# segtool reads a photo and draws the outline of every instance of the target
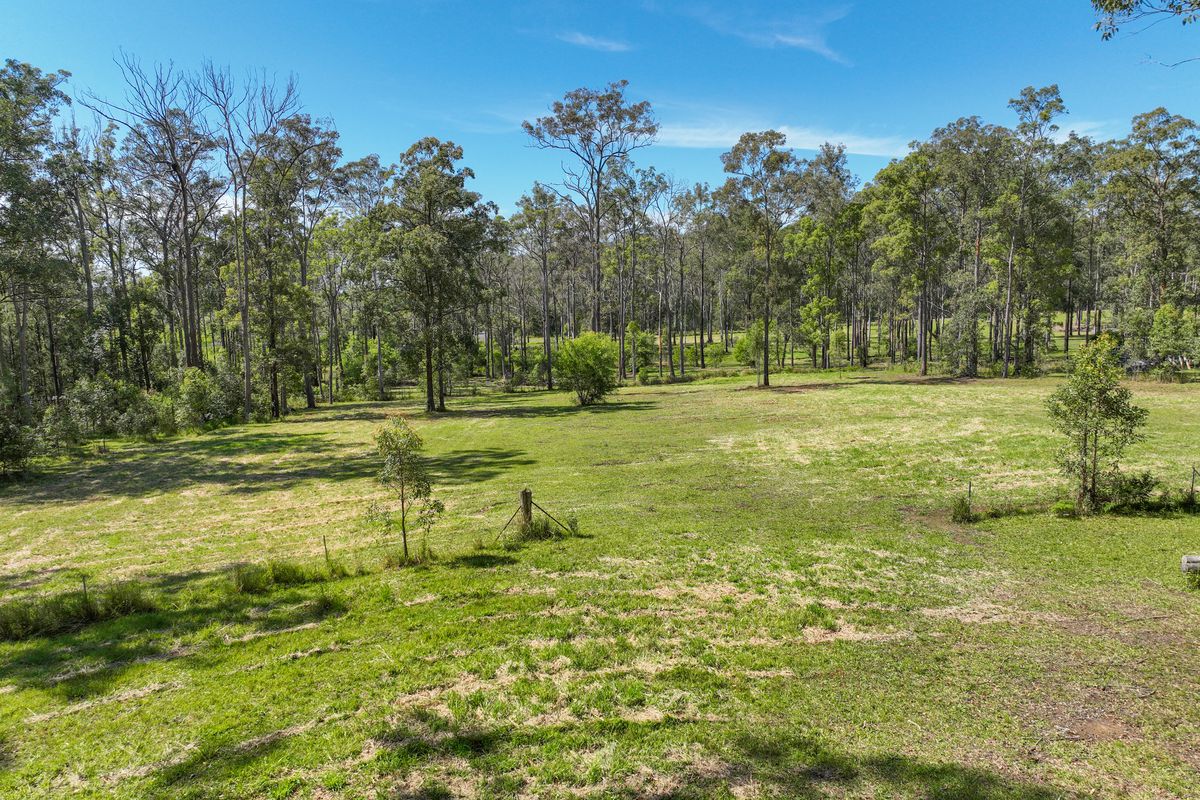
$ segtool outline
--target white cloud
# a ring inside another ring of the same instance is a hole
[[[816,150],[826,142],[844,145],[850,154],[890,157],[900,157],[908,152],[907,140],[896,137],[867,136],[851,132],[827,130],[803,126],[715,122],[713,123],[679,124],[665,123],[661,126],[657,143],[665,147],[726,149],[732,146],[744,132],[774,129],[786,134],[788,147],[805,150]]]
[[[603,52],[624,52],[632,49],[628,43],[589,35],[576,31],[557,34],[556,38],[560,41],[585,48]]]
[[[1068,141],[1070,134],[1074,132],[1080,136],[1086,136],[1098,140],[1104,140],[1124,135],[1116,132],[1120,128],[1109,121],[1081,120],[1064,120],[1059,123],[1059,129],[1051,138],[1055,141],[1060,143]]]
[[[720,34],[735,37],[757,47],[781,47],[805,50],[821,56],[831,61],[848,66],[851,62],[827,43],[825,30],[827,26],[847,15],[848,9],[839,6],[815,15],[793,15],[786,17],[770,17],[755,13],[746,7],[740,7],[733,13],[707,7],[681,8],[681,13],[691,16],[707,27]]]

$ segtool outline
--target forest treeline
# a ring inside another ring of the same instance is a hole
[[[1010,104],[1016,124],[1007,128],[971,116],[947,123],[860,187],[837,143],[802,158],[778,131],[748,132],[721,158],[728,178],[722,185],[686,184],[639,161],[659,129],[650,103],[629,99],[625,82],[573,91],[525,128],[530,144],[559,153],[564,173],[533,184],[508,217],[469,187],[473,174],[456,144],[425,137],[390,162],[372,154],[352,161],[342,152],[333,122],[306,114],[294,84],[205,65],[192,73],[123,56],[124,97],[67,96],[68,75],[9,60],[0,72],[0,447],[12,457],[110,435],[149,435],[237,420],[277,418],[318,402],[379,397],[401,382],[419,385],[429,410],[445,409],[447,397],[482,378],[506,386],[554,383],[554,356],[562,340],[595,330],[616,340],[622,381],[672,380],[735,359],[755,368],[764,384],[782,367],[909,362],[919,372],[1007,376],[1037,373],[1043,354],[1105,331],[1115,332],[1127,368],[1173,375],[1197,357],[1199,141],[1195,122],[1158,107],[1134,118],[1127,136],[1106,142],[1058,130],[1066,109],[1057,87],[1026,88]]]

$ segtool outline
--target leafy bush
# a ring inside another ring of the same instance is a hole
[[[42,448],[47,451],[54,451],[81,444],[86,438],[75,415],[71,413],[68,402],[59,402],[48,406],[43,413],[43,419],[38,431]]]
[[[192,367],[184,371],[175,408],[177,426],[182,429],[204,429],[223,422],[229,414],[225,394],[216,380],[208,373],[200,369]]]
[[[616,347],[609,337],[595,332],[586,332],[574,339],[565,341],[558,354],[557,371],[561,387],[566,390],[574,391],[580,404],[584,406],[599,402],[617,386],[616,374],[617,358]]]
[[[961,524],[967,524],[976,521],[976,516],[972,510],[968,498],[964,495],[960,495],[954,499],[951,508],[951,519],[954,523]]]
[[[1109,510],[1144,510],[1150,507],[1153,493],[1159,482],[1149,471],[1134,473],[1113,473],[1106,482],[1103,496],[1108,502]]]
[[[159,410],[147,394],[139,390],[132,395],[124,410],[117,418],[115,427],[117,433],[121,435],[146,439],[152,439],[160,433],[160,425]]]
[[[23,472],[27,466],[33,449],[34,439],[32,428],[21,423],[16,412],[7,408],[0,408],[0,475]]]
[[[735,360],[741,364],[758,367],[761,361],[763,350],[763,326],[761,320],[753,322],[743,336],[739,337],[735,342],[732,353]]]

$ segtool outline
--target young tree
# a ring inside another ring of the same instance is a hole
[[[404,559],[408,561],[407,524],[409,513],[417,503],[426,504],[430,502],[432,490],[426,463],[422,455],[424,444],[420,436],[401,418],[394,418],[377,432],[375,438],[379,454],[383,461],[377,479],[398,494],[400,501],[400,518]]]
[[[1139,429],[1144,426],[1149,412],[1131,403],[1131,392],[1120,384],[1123,374],[1114,352],[1116,342],[1106,334],[1084,347],[1074,359],[1070,376],[1046,401],[1056,429],[1067,439],[1058,453],[1064,473],[1075,485],[1076,508],[1080,513],[1096,508],[1104,497],[1105,483],[1117,475],[1120,458],[1127,446],[1144,438]]]

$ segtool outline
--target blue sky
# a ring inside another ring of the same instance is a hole
[[[189,69],[207,58],[238,70],[261,67],[280,75],[296,74],[308,112],[334,118],[348,159],[375,152],[390,161],[420,136],[433,135],[460,143],[478,176],[474,187],[507,210],[534,180],[557,180],[559,157],[529,148],[519,123],[541,113],[568,89],[626,78],[633,98],[651,100],[663,128],[659,143],[636,157],[685,181],[722,181],[719,155],[745,130],[780,127],[802,151],[829,139],[847,144],[853,169],[864,179],[937,126],[969,114],[1008,125],[1007,101],[1024,86],[1059,83],[1070,114],[1063,126],[1098,136],[1122,135],[1132,115],[1162,105],[1176,113],[1199,117],[1200,62],[1165,69],[1161,64],[1200,54],[1200,28],[1181,29],[1174,21],[1100,41],[1088,0],[786,2],[682,3],[657,0],[590,2],[547,0],[514,3],[378,0],[169,3],[0,0],[0,55],[72,72],[71,89],[116,95],[122,92],[113,59],[120,47],[146,61],[170,60]]]

